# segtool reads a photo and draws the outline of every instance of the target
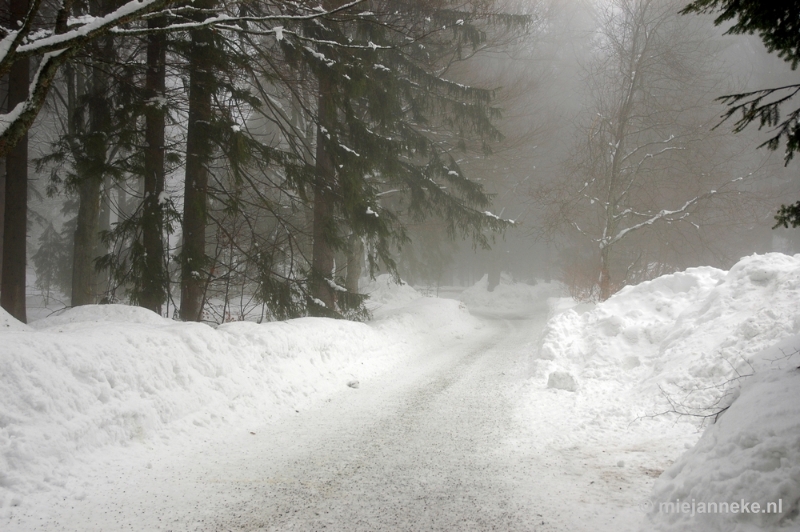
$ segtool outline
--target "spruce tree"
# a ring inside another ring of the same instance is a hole
[[[75,185],[80,200],[75,235],[73,262],[72,306],[88,305],[97,302],[97,291],[94,261],[97,255],[103,185],[107,174],[107,156],[109,148],[108,142],[112,126],[109,93],[109,75],[105,63],[113,54],[113,39],[109,36],[105,36],[93,43],[91,50],[91,61],[88,71],[89,75],[88,90],[84,101],[88,112],[87,129],[82,135],[82,145],[77,149]],[[92,4],[91,15],[100,16],[108,10],[108,6],[96,2]]]
[[[310,187],[314,200],[314,244],[309,287],[309,312],[318,315],[336,315],[343,310],[337,299],[346,293],[334,277],[334,250],[343,249],[349,233],[367,239],[371,272],[381,263],[391,271],[396,270],[391,249],[408,241],[403,217],[418,221],[432,215],[445,219],[450,236],[469,234],[479,245],[487,245],[487,230],[502,229],[503,222],[485,212],[490,199],[481,186],[467,177],[458,164],[456,154],[477,143],[484,150],[501,137],[491,121],[500,114],[492,105],[493,91],[464,85],[444,77],[449,62],[458,61],[486,42],[486,33],[478,27],[479,21],[524,25],[525,18],[490,14],[483,5],[471,11],[460,10],[455,2],[388,1],[371,3],[367,12],[360,6],[316,21],[306,22],[294,29],[291,39],[283,30],[282,49],[290,61],[304,64],[315,74],[317,95],[317,142],[314,180]],[[391,203],[380,201],[381,193],[394,188],[401,193],[402,201]]]
[[[39,248],[32,257],[36,273],[36,287],[42,291],[45,305],[49,305],[49,300],[53,291],[58,290],[68,295],[71,288],[71,255],[72,251],[71,241],[72,231],[62,232],[57,231],[51,221],[39,238]]]
[[[211,156],[212,97],[216,87],[214,70],[217,66],[214,54],[217,48],[213,30],[207,27],[191,30],[188,57],[189,83],[189,100],[184,190],[184,207],[182,227],[183,246],[181,252],[181,298],[180,317],[185,321],[199,321],[202,316],[205,288],[207,277],[206,243],[208,166]],[[214,8],[217,3],[213,0],[204,0],[194,5],[198,10],[198,21],[207,16],[205,12]]]
[[[164,241],[165,205],[167,201],[164,195],[166,174],[166,147],[165,143],[166,111],[166,59],[167,39],[166,34],[160,31],[166,23],[164,16],[148,20],[148,28],[154,32],[147,36],[146,55],[145,93],[143,94],[145,106],[144,162],[143,166],[144,194],[142,209],[142,244],[145,265],[142,271],[141,288],[138,300],[141,306],[160,314],[162,304],[166,301],[168,280],[164,257]]]

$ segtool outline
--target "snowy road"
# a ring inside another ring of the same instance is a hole
[[[534,473],[522,470],[503,452],[505,435],[513,431],[511,411],[506,394],[514,382],[522,378],[519,353],[507,348],[502,338],[515,329],[511,323],[492,329],[473,342],[463,342],[443,352],[428,354],[426,360],[407,373],[391,375],[332,400],[325,407],[282,425],[272,434],[264,434],[264,445],[250,443],[248,451],[233,458],[230,464],[234,470],[250,469],[256,481],[228,484],[240,500],[234,507],[234,515],[216,522],[220,529],[313,530],[531,530],[535,519],[534,502],[514,478]],[[264,459],[253,459],[251,451]]]
[[[797,316],[798,258],[778,256],[744,258],[730,273],[701,267],[631,287],[586,313],[567,309],[571,301],[550,296],[551,287],[509,286],[490,297],[480,285],[462,293],[460,301],[419,296],[412,288],[384,282],[375,319],[368,324],[309,318],[269,324],[233,323],[216,328],[173,322],[132,307],[113,305],[74,309],[30,329],[6,316],[0,374],[0,528],[3,532],[56,531],[418,531],[540,531],[597,532],[785,530],[796,522],[797,488],[795,470],[782,464],[796,464],[797,438],[796,360],[785,353],[798,351]],[[700,404],[713,404],[714,381],[729,380],[738,360],[764,374],[751,377],[725,415],[702,436],[694,418],[656,415],[667,407],[663,385],[698,391]],[[690,498],[698,500],[784,502],[785,514],[693,516],[662,511],[655,504]]]
[[[628,530],[641,514],[629,498],[646,494],[651,480],[639,473],[634,483],[622,473],[596,462],[601,452],[597,447],[558,449],[536,444],[541,435],[535,413],[521,411],[519,402],[527,385],[531,352],[546,319],[545,311],[524,320],[482,319],[482,326],[462,338],[426,353],[386,375],[361,382],[359,388],[346,388],[317,407],[286,416],[260,428],[244,427],[207,441],[199,441],[170,455],[138,446],[99,453],[90,476],[82,480],[86,495],[30,504],[39,510],[34,514],[19,513],[10,524],[12,530],[91,531],[99,530],[298,531],[325,530],[343,531]],[[550,407],[547,432],[564,430],[551,425],[563,417]],[[551,390],[542,390],[555,400],[562,396]]]
[[[534,530],[543,520],[534,495],[526,487],[537,474],[533,463],[516,456],[507,443],[509,434],[516,434],[511,396],[525,378],[527,354],[521,351],[543,325],[544,315],[535,320],[487,320],[483,328],[443,349],[425,353],[415,363],[343,391],[318,407],[261,428],[223,435],[218,441],[200,442],[176,456],[149,456],[143,449],[116,449],[128,455],[100,457],[85,499],[54,501],[49,515],[20,516],[20,530],[450,530]]]

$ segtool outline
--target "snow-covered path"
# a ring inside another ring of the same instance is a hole
[[[510,286],[489,297],[480,287],[460,295],[473,314],[456,301],[422,297],[406,286],[376,294],[380,308],[371,324],[309,318],[269,324],[237,323],[217,327],[175,323],[133,307],[103,306],[75,309],[28,328],[6,316],[0,373],[0,528],[4,531],[77,531],[502,530],[594,532],[789,530],[796,528],[798,496],[796,358],[800,352],[800,317],[796,309],[800,257],[770,256],[745,258],[728,273],[704,267],[633,286],[588,312],[564,311],[565,300],[549,298],[550,288]],[[663,390],[697,391],[680,397],[679,406],[713,404],[718,384],[747,369],[757,372],[732,393],[732,406],[701,438],[692,416],[654,415],[670,407]],[[693,516],[656,505],[687,500],[783,502],[784,512]]]
[[[544,313],[531,320],[486,320],[484,327],[442,349],[425,353],[412,364],[339,393],[319,406],[252,431],[244,430],[186,448],[177,456],[149,455],[143,448],[116,449],[117,455],[99,456],[89,494],[82,500],[54,501],[47,515],[19,515],[11,525],[21,530],[450,530],[552,530],[537,501],[538,491],[531,489],[535,479],[542,478],[541,462],[530,459],[524,428],[516,425],[513,398],[526,377],[528,356],[524,351],[544,324]]]
[[[491,329],[472,341],[463,341],[440,353],[430,353],[413,368],[364,385],[350,394],[339,396],[320,409],[280,426],[261,450],[253,470],[260,481],[233,486],[245,500],[234,509],[236,516],[221,520],[221,529],[314,530],[530,530],[535,515],[533,499],[520,488],[514,477],[534,473],[519,470],[504,450],[504,439],[514,428],[507,391],[522,377],[519,353],[512,348],[517,345],[508,335],[514,326],[507,324]],[[236,469],[246,467],[251,458],[244,454],[233,459]]]

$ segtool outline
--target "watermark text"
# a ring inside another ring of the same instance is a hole
[[[656,508],[659,513],[676,514],[687,514],[691,515],[700,514],[779,514],[783,513],[782,504],[782,499],[766,503],[741,500],[735,501],[712,502],[676,499],[672,501],[659,502],[656,506],[651,500],[645,500],[640,503],[641,509],[648,512]]]

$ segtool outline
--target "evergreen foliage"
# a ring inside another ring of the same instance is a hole
[[[114,34],[114,55],[105,59],[107,119],[103,131],[94,131],[84,115],[87,104],[79,82],[96,55],[91,49],[71,62],[58,82],[67,117],[63,133],[39,164],[51,170],[50,192],[74,193],[82,180],[86,147],[94,139],[103,139],[106,156],[93,173],[112,177],[117,186],[110,194],[116,202],[111,226],[101,233],[104,253],[94,264],[109,275],[108,301],[123,297],[152,309],[173,296],[170,287],[182,283],[182,300],[197,302],[182,318],[221,321],[242,319],[247,310],[261,306],[262,319],[283,319],[310,314],[365,320],[364,296],[355,292],[343,265],[361,266],[346,255],[364,249],[351,243],[364,241],[371,274],[380,267],[396,273],[395,252],[409,242],[408,225],[436,217],[449,237],[470,237],[476,246],[488,247],[492,232],[502,230],[506,223],[488,212],[490,196],[462,170],[459,161],[465,152],[488,154],[501,135],[493,123],[500,115],[491,89],[471,87],[448,77],[455,65],[489,44],[489,32],[523,30],[529,19],[493,13],[491,1],[463,5],[452,1],[389,0],[368,2],[290,3],[267,1],[254,4],[196,4],[158,15],[160,23],[134,22]],[[158,197],[158,220],[164,252],[159,269],[148,257],[143,237],[153,199],[143,192],[148,144],[147,118],[154,104],[165,111],[164,173],[175,178],[185,168],[183,214],[170,198],[178,191],[176,185]],[[146,38],[166,33],[168,75],[183,84],[155,96],[146,81]],[[330,266],[315,270],[315,251],[320,243],[327,250]],[[203,76],[203,116],[194,114],[200,72]],[[166,249],[169,237],[181,223],[181,249]],[[319,304],[319,286],[333,295],[332,304]],[[331,167],[326,179],[321,181],[321,160]],[[326,216],[319,216],[317,207],[324,196]]]
[[[449,237],[468,236],[479,246],[488,246],[487,232],[502,229],[505,222],[485,214],[490,199],[481,186],[467,177],[458,164],[458,153],[476,147],[488,154],[491,143],[502,137],[491,121],[500,117],[500,110],[492,106],[494,91],[465,85],[446,78],[449,68],[486,44],[486,32],[478,26],[483,23],[525,26],[527,18],[488,14],[488,4],[476,5],[469,12],[452,2],[387,1],[370,3],[370,11],[349,11],[319,20],[304,21],[281,31],[280,49],[294,70],[306,69],[312,73],[320,103],[315,111],[319,133],[317,141],[330,161],[335,175],[314,192],[328,195],[337,220],[321,233],[334,250],[343,250],[350,232],[366,239],[371,273],[381,265],[396,273],[392,251],[407,243],[406,219],[417,223],[432,215],[444,219]],[[324,124],[318,113],[323,100],[334,109],[332,124]],[[297,191],[307,197],[314,183],[303,182]],[[395,193],[391,202],[380,199],[388,190]],[[311,272],[331,282],[330,272]],[[312,293],[310,303],[318,308],[319,294]],[[318,144],[317,177],[320,172]]]
[[[731,34],[758,34],[770,52],[776,52],[778,56],[791,63],[794,70],[800,62],[800,0],[783,0],[779,2],[766,2],[758,0],[695,0],[683,9],[680,13],[719,13],[715,19],[715,24],[720,25],[731,21],[735,23],[725,32]]]
[[[32,258],[36,274],[35,286],[42,291],[46,306],[54,291],[58,291],[68,296],[71,288],[71,274],[72,254],[71,237],[72,233],[70,229],[74,224],[74,219],[72,223],[68,223],[62,231],[57,231],[52,222],[48,224],[38,241],[39,245],[38,249]]]
[[[735,21],[726,33],[735,34],[757,34],[770,52],[774,52],[790,64],[793,71],[800,63],[800,1],[792,0],[763,2],[758,0],[696,0],[683,9],[682,13],[719,13],[714,21],[716,25]],[[737,133],[755,121],[759,128],[771,128],[771,137],[761,145],[776,151],[783,143],[785,147],[785,164],[789,163],[800,148],[800,106],[783,115],[782,106],[794,98],[800,91],[800,83],[786,86],[722,96],[720,100],[728,104],[729,108],[723,116],[723,121],[735,115],[740,115],[733,128]],[[782,206],[775,217],[776,223],[774,227],[800,226],[800,202]]]

